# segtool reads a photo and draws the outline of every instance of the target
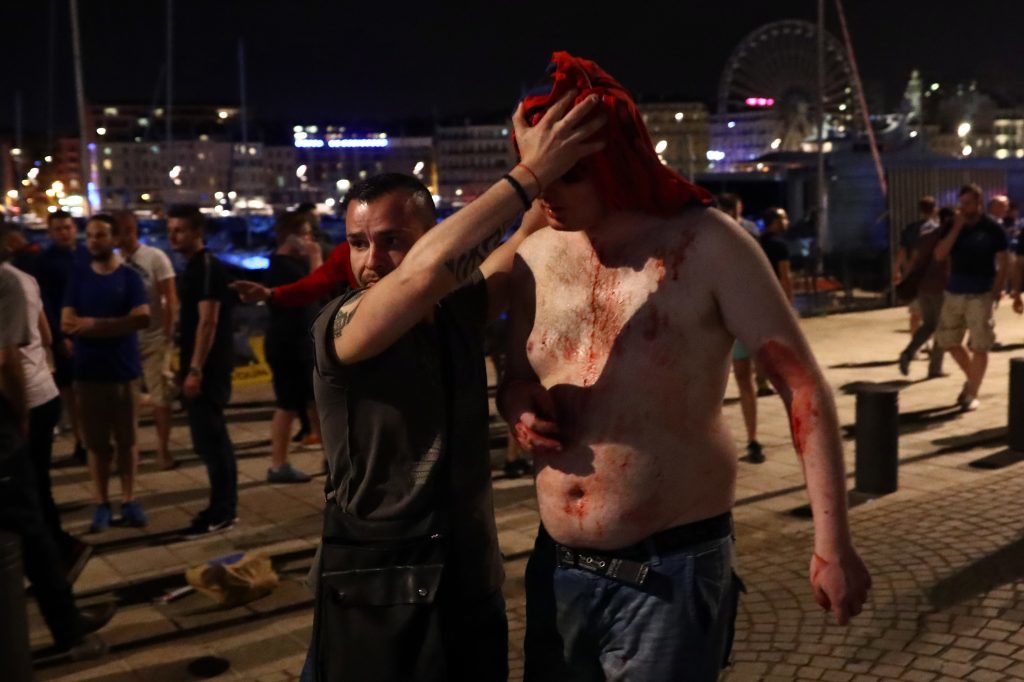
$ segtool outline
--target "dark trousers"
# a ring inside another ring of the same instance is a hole
[[[911,359],[935,332],[937,328],[942,307],[943,295],[940,291],[938,294],[925,293],[918,295],[918,301],[921,309],[922,323],[902,353]],[[941,375],[944,351],[934,343],[930,353],[929,376]]]
[[[64,649],[80,639],[79,613],[73,599],[71,588],[65,577],[59,551],[40,510],[28,447],[24,446],[17,450],[0,465],[0,529],[20,535],[22,542],[22,557],[26,576],[32,585],[40,610],[57,646]]]
[[[52,495],[52,487],[50,473],[52,458],[54,428],[60,420],[62,408],[62,402],[59,396],[30,410],[29,425],[29,455],[33,470],[38,500],[44,521],[62,554],[66,556],[71,549],[73,538],[62,529],[60,516]]]
[[[213,523],[235,518],[237,509],[237,468],[235,455],[226,424],[224,410],[230,395],[230,383],[204,381],[201,395],[195,399],[182,399],[186,411],[194,449],[207,467],[210,484],[209,506],[204,515]]]

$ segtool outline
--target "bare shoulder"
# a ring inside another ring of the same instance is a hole
[[[558,258],[558,254],[565,254],[568,248],[568,238],[570,233],[561,232],[548,227],[536,231],[525,239],[519,246],[516,254],[525,261],[532,269],[541,266]]]
[[[679,229],[682,233],[691,235],[695,248],[709,255],[734,252],[738,249],[746,250],[756,248],[756,242],[735,220],[719,210],[711,207],[690,208],[678,216]]]

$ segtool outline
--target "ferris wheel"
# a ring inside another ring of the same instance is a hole
[[[818,87],[817,62],[817,27],[812,23],[800,20],[783,20],[762,26],[745,37],[731,54],[720,79],[718,93],[718,114],[764,110],[774,111],[778,124],[779,148],[786,150],[800,149],[801,143],[816,133],[814,104]],[[824,98],[826,126],[842,127],[854,120],[853,75],[841,43],[826,32],[824,43]]]

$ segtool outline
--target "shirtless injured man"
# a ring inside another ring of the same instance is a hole
[[[549,224],[519,245],[513,271],[507,375],[499,394],[499,407],[521,446],[533,453],[541,526],[527,570],[526,680],[715,680],[729,653],[741,585],[735,573],[731,510],[735,497],[737,453],[721,412],[734,338],[745,344],[767,371],[790,416],[793,442],[804,473],[813,512],[814,542],[808,572],[814,599],[842,625],[861,611],[872,581],[853,544],[848,522],[841,442],[833,398],[765,255],[734,220],[710,207],[711,196],[661,164],[630,94],[595,63],[556,52],[544,83],[526,97],[516,115],[520,124],[532,124],[565,93],[574,93],[578,102],[596,93],[608,122],[598,133],[606,146],[542,189],[540,199]]]

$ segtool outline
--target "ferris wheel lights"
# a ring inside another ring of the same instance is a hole
[[[745,99],[745,105],[752,107],[769,107],[774,106],[775,102],[774,98],[754,97],[749,97]]]

